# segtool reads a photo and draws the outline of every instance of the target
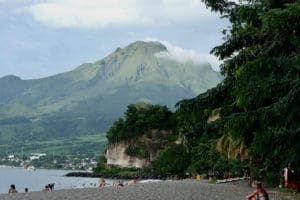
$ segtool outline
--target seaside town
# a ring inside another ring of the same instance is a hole
[[[49,169],[55,169],[78,170],[82,170],[91,171],[97,164],[96,157],[89,156],[85,155],[75,155],[77,156],[71,155],[51,155],[44,153],[31,153],[28,156],[24,155],[22,156],[11,154],[1,157],[0,166],[11,167],[20,167],[25,168],[29,170],[34,170],[37,168],[44,169],[42,168]]]

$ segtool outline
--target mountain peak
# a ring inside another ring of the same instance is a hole
[[[138,41],[134,42],[125,47],[124,49],[129,50],[134,50],[141,51],[139,50],[146,51],[149,53],[155,53],[163,51],[167,51],[167,49],[164,45],[159,42],[155,41],[151,41],[147,42],[143,41]]]
[[[0,79],[4,80],[5,81],[16,81],[21,80],[21,78],[17,76],[13,75],[8,75],[6,76],[5,76],[1,78]]]
[[[119,47],[113,52],[116,53],[121,52],[123,50],[127,51],[134,50],[146,49],[151,50],[156,53],[156,52],[167,51],[166,45],[165,47],[162,43],[161,43],[157,41],[136,41],[132,43],[123,48]]]

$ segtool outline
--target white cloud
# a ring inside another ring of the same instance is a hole
[[[213,69],[217,71],[219,71],[219,66],[221,63],[216,57],[210,54],[202,54],[190,49],[184,49],[178,46],[173,45],[170,43],[166,41],[162,41],[155,38],[146,38],[142,41],[157,41],[165,45],[168,51],[157,53],[155,56],[173,60],[183,63],[190,62],[198,63],[199,64],[206,63],[206,62],[210,63]]]
[[[40,2],[36,2],[19,10],[19,12],[31,14],[37,21],[56,27],[72,27],[95,28],[110,25],[117,25],[121,24],[130,25],[161,25],[173,23],[193,21],[213,16],[214,14],[211,13],[200,0],[45,0]]]

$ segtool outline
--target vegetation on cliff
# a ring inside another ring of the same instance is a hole
[[[152,166],[144,171],[146,173],[150,172],[156,174],[171,174],[182,173],[188,165],[189,161],[188,153],[184,145],[174,143],[178,140],[179,136],[176,130],[177,126],[176,116],[166,106],[154,105],[143,103],[129,105],[124,115],[124,118],[121,118],[114,123],[107,133],[107,136],[109,143],[117,143],[125,140],[127,146],[125,152],[127,155],[152,162]],[[116,166],[112,169],[103,169],[104,163],[103,157],[99,162],[98,166],[94,171],[98,173],[119,172],[118,166]]]
[[[172,112],[165,106],[156,105],[152,105],[144,103],[139,103],[135,104],[130,104],[127,108],[127,110],[124,115],[124,118],[120,118],[115,122],[113,124],[107,133],[107,138],[109,142],[115,142],[128,139],[131,139],[135,137],[140,136],[144,134],[148,131],[152,129],[166,130],[170,130],[175,129],[175,121],[173,118]]]

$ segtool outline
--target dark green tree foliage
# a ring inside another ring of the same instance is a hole
[[[159,151],[155,158],[156,159],[152,162],[152,166],[155,172],[162,174],[170,173],[171,174],[178,174],[183,173],[185,169],[186,169],[190,162],[189,160],[189,156],[184,145],[174,145],[176,146],[171,146]]]
[[[104,169],[105,171],[105,165],[107,161],[106,157],[102,155],[98,158],[97,166],[94,168],[93,167],[93,172],[95,173],[99,173],[103,171]]]
[[[205,173],[209,171],[214,171],[216,170],[223,171],[222,169],[216,168],[216,165],[220,157],[215,149],[215,144],[214,140],[207,140],[204,139],[199,141],[197,145],[194,146],[191,150],[191,163],[188,170],[186,171],[192,172]],[[225,167],[227,166],[222,166]]]
[[[280,170],[289,162],[293,162],[296,171],[300,171],[300,80],[300,0],[253,0],[243,1],[239,4],[222,0],[203,0],[212,10],[220,12],[222,16],[229,19],[231,26],[228,30],[224,30],[224,43],[211,51],[225,62],[221,66],[221,71],[225,77],[224,81],[216,87],[193,99],[180,101],[177,105],[183,129],[189,142],[200,145],[199,142],[204,135],[211,139],[230,133],[233,138],[243,140],[249,151],[250,156],[254,159],[256,168],[261,172],[258,176],[275,184],[279,183]],[[209,125],[214,127],[214,132],[208,130],[206,120],[210,111],[220,107],[220,119]]]
[[[125,153],[128,155],[136,157],[141,159],[145,159],[145,158],[149,157],[149,152],[148,147],[145,143],[139,142],[135,142],[137,143],[129,144],[130,145],[126,148]]]
[[[143,135],[147,131],[152,129],[169,130],[174,130],[175,121],[173,118],[172,112],[165,106],[155,105],[151,105],[143,103],[137,104],[131,104],[127,107],[127,111],[125,113],[125,119],[121,118],[114,123],[107,133],[107,137],[109,142],[113,142],[122,140],[131,139],[137,136]]]

